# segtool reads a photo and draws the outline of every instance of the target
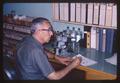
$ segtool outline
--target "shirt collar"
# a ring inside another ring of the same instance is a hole
[[[33,41],[41,48],[43,49],[43,45],[36,39],[32,36]]]

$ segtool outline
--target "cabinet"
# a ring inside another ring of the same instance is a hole
[[[16,45],[20,40],[26,36],[31,34],[30,29],[31,22],[29,19],[29,22],[26,18],[26,20],[17,20],[19,19],[14,20],[11,16],[4,16],[3,19],[3,54],[5,54],[6,56],[6,52],[9,57],[14,56],[15,48],[16,50]]]
[[[74,69],[70,71],[66,76],[61,79],[62,80],[85,80],[86,76],[86,72],[84,70]],[[65,65],[51,61],[50,62],[51,64],[56,71],[58,71],[66,67],[65,66]]]

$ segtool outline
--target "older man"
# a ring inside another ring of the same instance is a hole
[[[19,69],[21,75],[21,79],[24,80],[43,80],[47,79],[52,80],[56,80],[60,79],[66,75],[67,73],[80,64],[80,60],[81,59],[77,58],[73,60],[70,58],[65,58],[48,54],[44,51],[43,44],[49,42],[50,39],[53,34],[53,31],[52,26],[48,19],[41,17],[35,19],[32,21],[31,32],[32,30],[32,35],[25,37],[17,46],[17,56],[16,61],[17,59],[17,65]],[[59,71],[55,71],[52,66],[48,60],[48,56],[49,58],[54,57],[59,61],[64,64],[67,65],[65,68]],[[70,62],[69,64],[67,63]]]

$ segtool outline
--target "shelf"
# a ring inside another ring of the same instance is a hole
[[[10,39],[12,39],[18,41],[19,41],[23,38],[19,39],[9,36],[3,36]]]
[[[30,27],[31,23],[31,22],[21,20],[17,20],[11,19],[13,18],[6,18],[9,20],[10,19],[10,23],[9,21],[2,21],[5,23],[12,24],[19,26],[23,26]]]
[[[97,25],[87,24],[75,22],[71,22],[58,20],[53,20],[53,22],[57,22],[64,23],[73,24],[77,25],[88,26],[96,27],[108,29],[117,29],[117,27],[105,26]]]
[[[2,24],[4,25],[3,29],[10,30],[18,32],[27,34],[31,34],[31,32],[29,28],[25,29],[27,28],[24,26],[17,26],[13,24],[14,25],[8,24],[4,24],[6,25]],[[6,26],[11,26],[9,28]],[[24,28],[23,29],[23,27],[24,27]]]

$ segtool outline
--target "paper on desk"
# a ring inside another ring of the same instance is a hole
[[[105,61],[114,65],[117,65],[117,54],[113,55],[112,57],[105,59]]]
[[[80,54],[77,55],[72,58],[74,59],[76,57],[81,57],[82,59],[81,65],[84,66],[88,66],[93,65],[97,63],[98,62],[91,59],[85,57]]]

